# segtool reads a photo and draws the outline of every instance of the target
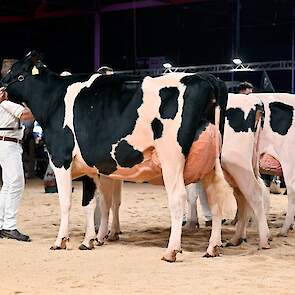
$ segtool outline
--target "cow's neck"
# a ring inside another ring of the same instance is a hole
[[[35,117],[38,122],[42,128],[47,128],[48,117],[53,118],[59,113],[59,109],[64,107],[63,99],[66,89],[66,85],[56,76],[50,73],[45,73],[42,75],[42,79],[36,79],[33,77],[28,77],[27,86],[25,90],[24,97],[28,103],[28,105]]]

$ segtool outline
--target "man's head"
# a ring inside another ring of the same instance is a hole
[[[240,83],[238,87],[238,93],[241,94],[247,94],[245,95],[252,93],[253,91],[254,86],[250,83],[245,81],[245,82]]]
[[[102,75],[112,75],[114,72],[112,68],[107,66],[103,66],[101,67],[97,70],[97,74],[98,73]]]

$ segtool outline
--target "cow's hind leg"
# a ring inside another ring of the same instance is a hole
[[[264,202],[265,198],[265,187],[259,179],[255,178],[253,173],[253,177],[249,176],[249,172],[245,171],[244,176],[242,173],[242,179],[248,179],[248,181],[241,181],[239,184],[239,188],[246,199],[251,208],[253,209],[257,223],[258,227],[260,241],[259,239],[259,248],[264,249],[270,249],[269,240],[270,234],[269,229],[267,223],[266,214],[266,210]],[[249,223],[245,220],[245,226]]]
[[[222,245],[221,238],[221,225],[222,215],[225,209],[229,210],[232,206],[234,201],[233,190],[226,181],[224,177],[223,173],[221,169],[219,158],[217,158],[215,164],[215,169],[210,172],[202,180],[203,184],[206,192],[208,203],[212,217],[212,229],[208,247],[206,253],[203,257],[214,257],[220,255],[220,246]]]
[[[222,207],[219,203],[218,205],[218,200],[214,200],[219,197],[215,194],[219,192],[217,192],[214,186],[214,171],[212,171],[207,175],[206,175],[202,182],[204,186],[208,200],[208,205],[209,205],[212,217],[212,229],[210,238],[209,243],[206,254],[205,253],[204,257],[212,257],[219,256],[219,249],[221,245],[221,227],[222,211]]]
[[[58,189],[60,208],[61,215],[61,219],[60,226],[57,238],[54,244],[50,249],[55,250],[66,249],[66,243],[69,239],[69,215],[71,206],[72,186],[71,168],[66,170],[63,168],[57,168],[52,165],[55,175]]]
[[[183,174],[185,159],[178,146],[173,148],[173,144],[172,143],[167,150],[167,142],[161,139],[156,140],[156,148],[162,168],[163,177],[165,186],[168,196],[168,202],[170,211],[171,225],[171,231],[168,246],[166,251],[162,259],[168,262],[175,262],[177,253],[181,252],[181,244],[182,224],[184,208],[185,201],[187,196],[184,183]]]
[[[171,167],[169,168],[170,172],[165,172],[165,168],[162,166],[165,185],[168,196],[168,200],[171,218],[171,231],[168,246],[166,251],[162,259],[169,262],[175,262],[177,253],[181,252],[181,242],[182,224],[182,220],[184,209],[184,203],[186,198],[186,194],[185,187],[183,179],[183,168],[176,169]]]
[[[230,241],[225,244],[226,247],[233,246],[239,246],[242,242],[246,242],[247,240],[246,232],[249,219],[249,218],[251,214],[251,209],[245,198],[241,192],[238,188],[234,188],[234,194],[236,198],[238,208],[237,213],[235,218],[237,219],[236,224],[236,228],[234,236],[232,237]]]
[[[119,214],[119,210],[121,203],[121,201],[122,181],[116,180],[112,180],[113,184],[112,199],[112,204],[111,208],[112,212],[112,223],[110,232],[108,236],[108,240],[113,241],[115,241],[119,239],[119,235],[121,232],[120,227]]]
[[[95,190],[96,192],[96,184],[92,178],[87,176],[84,176],[82,180],[83,182],[83,192],[82,205],[84,209],[86,221],[86,229],[84,239],[82,243],[79,247],[80,250],[90,250],[94,248],[95,233],[94,220],[94,213],[96,205]],[[94,177],[98,177],[96,174]]]

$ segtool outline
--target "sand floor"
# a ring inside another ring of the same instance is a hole
[[[295,294],[294,272],[295,268],[295,233],[291,232],[288,238],[279,238],[275,236],[282,224],[287,204],[287,197],[282,195],[272,195],[269,222],[273,236],[272,249],[261,251],[257,250],[257,236],[255,228],[249,228],[248,243],[235,248],[223,248],[223,256],[212,259],[202,258],[207,246],[210,229],[205,227],[201,219],[201,230],[196,233],[183,232],[183,254],[178,256],[178,262],[173,264],[166,263],[160,260],[168,240],[170,224],[166,193],[163,188],[144,184],[124,184],[121,211],[121,228],[123,233],[119,242],[108,242],[92,251],[79,251],[78,247],[83,238],[84,226],[84,217],[81,205],[81,182],[75,182],[70,223],[71,227],[71,238],[67,251],[50,251],[49,247],[53,244],[58,230],[59,220],[59,207],[57,194],[45,194],[42,182],[37,180],[31,180],[27,182],[19,215],[19,228],[30,235],[33,240],[30,244],[0,238],[0,295],[9,294],[151,294],[268,294]],[[228,225],[223,227],[223,239],[229,239],[235,229]]]

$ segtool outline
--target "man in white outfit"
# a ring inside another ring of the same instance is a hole
[[[7,100],[7,94],[2,87],[0,89],[0,165],[2,169],[2,173],[3,185],[0,192],[0,237],[15,239],[21,241],[30,241],[30,237],[21,233],[17,230],[17,211],[19,207],[21,195],[24,189],[24,174],[22,158],[22,145],[23,129],[20,124],[20,120],[34,120],[33,116],[30,110],[23,106]]]

